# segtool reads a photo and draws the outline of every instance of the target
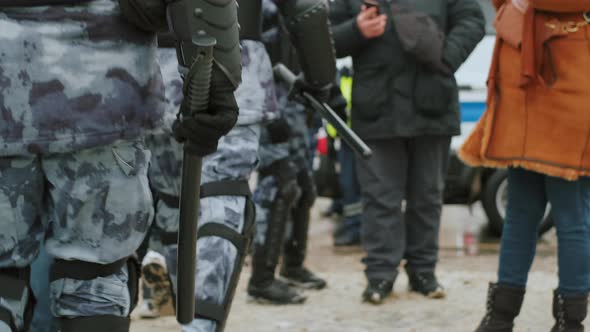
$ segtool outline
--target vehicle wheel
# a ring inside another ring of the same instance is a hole
[[[502,231],[506,210],[508,182],[508,174],[507,170],[497,170],[486,181],[482,195],[482,204],[488,218],[490,230],[498,236],[502,235]],[[548,205],[544,219],[541,224],[539,230],[539,236],[542,235],[553,227],[553,222],[550,211],[550,206]]]

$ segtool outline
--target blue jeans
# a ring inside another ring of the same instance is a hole
[[[509,169],[509,178],[507,214],[502,237],[500,254],[499,283],[520,287],[526,287],[528,273],[531,267],[535,254],[538,235],[538,227],[544,216],[546,205],[550,202],[558,238],[559,292],[566,296],[586,294],[590,291],[590,178],[582,178],[577,181],[572,182],[534,172],[521,169]]]
[[[39,255],[33,263],[31,267],[31,276],[30,281],[31,287],[35,295],[37,301],[31,326],[31,332],[53,332],[57,331],[57,325],[53,316],[50,310],[49,287],[49,271],[52,259],[47,253],[43,245],[41,248]]]

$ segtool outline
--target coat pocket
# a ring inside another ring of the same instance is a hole
[[[389,107],[390,96],[388,92],[391,81],[390,69],[383,67],[367,69],[357,71],[353,80],[352,99],[352,108],[356,118],[372,121],[378,119]]]
[[[455,94],[456,85],[452,76],[447,76],[437,73],[429,71],[423,69],[419,69],[416,77],[414,89],[414,103],[419,113],[424,116],[429,117],[439,117],[444,115],[451,111],[450,106],[454,92]]]

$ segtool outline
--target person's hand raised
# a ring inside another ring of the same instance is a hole
[[[363,6],[362,4],[361,11],[357,17],[357,24],[360,31],[362,35],[366,38],[370,39],[379,37],[384,34],[387,21],[387,16],[383,14],[378,15],[376,7],[367,8],[364,4]]]

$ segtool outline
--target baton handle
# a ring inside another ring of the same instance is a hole
[[[195,318],[195,288],[197,237],[199,212],[202,158],[194,154],[187,148],[190,142],[186,142],[183,156],[182,179],[181,186],[177,258],[178,266],[176,317],[179,323],[185,325],[190,324]],[[199,45],[193,41],[199,48],[198,56],[185,77],[184,96],[186,105],[183,109],[182,117],[190,117],[196,113],[206,111],[208,107],[213,61],[213,45]]]

